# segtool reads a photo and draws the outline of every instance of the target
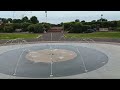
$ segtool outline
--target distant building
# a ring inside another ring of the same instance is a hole
[[[99,28],[99,31],[105,31],[105,32],[110,30],[107,28]]]
[[[12,22],[8,21],[9,24]]]
[[[15,29],[15,32],[22,32],[22,29]]]
[[[63,27],[52,27],[47,31],[50,32],[63,32],[64,28],[63,30]]]

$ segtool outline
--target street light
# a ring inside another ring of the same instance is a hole
[[[46,15],[46,24],[47,22],[47,11],[45,11]]]
[[[13,10],[13,20],[14,18],[15,10],[14,12]]]
[[[103,15],[102,13],[101,16],[101,23],[102,21],[103,17],[102,19]]]
[[[103,15],[102,13],[101,15],[101,28],[102,26],[102,21],[103,17],[102,19]]]
[[[47,11],[45,11],[46,17],[46,25],[47,23]],[[44,33],[46,33],[46,27],[44,30]]]

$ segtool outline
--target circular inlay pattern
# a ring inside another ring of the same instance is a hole
[[[32,61],[36,63],[38,62],[42,62],[49,63],[52,61],[53,62],[58,62],[70,60],[72,60],[78,55],[74,52],[69,50],[61,49],[50,49],[52,50],[48,49],[44,49],[44,50],[35,51],[29,52],[26,56],[27,59]]]
[[[20,48],[6,52],[5,52],[2,54],[0,54],[0,73],[6,74],[9,75],[14,75],[18,77],[22,77],[37,78],[48,78],[52,76],[53,77],[60,77],[74,75],[85,73],[95,70],[105,65],[108,61],[108,57],[103,53],[97,50],[81,46],[80,45],[80,44],[69,45],[64,43],[63,45],[59,44],[55,44],[49,45],[47,43],[43,45],[41,44],[36,44],[30,47],[26,45],[25,47],[21,48]],[[17,45],[16,46],[17,48]],[[53,62],[50,62],[51,61]]]

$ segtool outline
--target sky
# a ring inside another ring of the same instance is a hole
[[[101,18],[101,14],[103,14],[103,18],[105,18],[110,21],[113,20],[120,20],[120,11],[47,11],[47,22],[49,23],[58,24],[62,22],[66,22],[73,21],[76,19],[79,19],[81,21],[83,20],[88,21],[97,20]],[[38,18],[39,22],[46,22],[46,16],[45,11],[0,11],[0,18],[10,18],[19,19],[17,18],[21,19],[24,16],[28,16],[29,19],[32,16],[36,16]]]

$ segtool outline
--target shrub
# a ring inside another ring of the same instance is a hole
[[[4,32],[4,25],[0,25],[0,32]]]
[[[14,32],[13,26],[11,25],[7,25],[9,26],[4,26],[4,32],[10,33]]]
[[[91,26],[89,25],[83,25],[82,28],[82,32],[86,32],[87,30],[91,28]]]
[[[22,32],[23,30],[25,32],[29,30],[27,29],[29,25],[32,25],[29,23],[21,23]]]
[[[33,25],[29,25],[27,29],[28,29],[29,32],[39,33],[43,33],[44,31],[43,25],[41,24],[31,24]]]
[[[89,25],[84,25],[80,22],[71,22],[69,23],[65,23],[64,25],[64,29],[70,33],[81,33],[85,32],[92,27]]]
[[[50,29],[51,25],[48,23],[42,23],[43,27],[46,32]]]
[[[64,23],[64,29],[65,31],[69,31],[70,27],[70,23]]]
[[[115,29],[114,27],[114,31],[120,31],[120,27],[116,27]]]
[[[82,23],[78,22],[74,22],[76,23],[72,23],[70,24],[69,33],[82,33]]]
[[[12,23],[14,24],[10,24],[12,25],[14,30],[17,29],[21,29],[21,24],[19,23]]]
[[[82,24],[79,22],[77,22],[73,24],[73,28],[71,29],[74,29],[70,32],[75,33],[82,33]]]

